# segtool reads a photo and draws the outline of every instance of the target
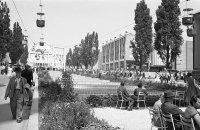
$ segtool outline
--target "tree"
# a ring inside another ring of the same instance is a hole
[[[74,48],[72,56],[72,65],[78,69],[81,64],[81,54],[80,47],[76,45]]]
[[[20,59],[20,62],[24,64],[28,63],[27,62],[28,56],[28,47],[29,46],[25,45],[23,53]]]
[[[5,58],[6,52],[10,51],[9,50],[10,44],[12,40],[12,31],[10,29],[10,18],[9,13],[10,11],[6,3],[4,3],[0,1],[0,61],[1,61]]]
[[[13,34],[12,38],[13,38],[10,48],[10,56],[12,64],[14,64],[18,62],[21,57],[21,56],[23,53],[24,49],[22,44],[23,36],[21,27],[20,27],[18,22],[15,22],[14,25],[13,30]]]
[[[138,4],[137,2],[137,6],[135,10],[135,28],[134,26],[135,34],[135,42],[131,41],[131,45],[130,47],[132,48],[132,52],[134,59],[134,64],[139,66],[140,67],[140,71],[142,70],[142,66],[146,63],[149,57],[151,52],[152,52],[152,35],[153,37],[152,30],[152,18],[150,15],[150,10],[147,6],[144,0],[141,0]]]
[[[70,47],[68,54],[67,52],[66,61],[66,66],[67,66],[71,67],[72,65],[72,51]]]
[[[92,67],[97,63],[98,59],[99,51],[98,46],[99,48],[98,34],[98,33],[93,32],[94,37],[93,35],[94,38],[93,49],[92,50],[93,56],[92,63]]]
[[[98,59],[98,55],[99,51],[98,48],[99,44],[98,37],[98,33],[92,32],[94,33],[90,34],[88,33],[85,37],[85,39],[82,39],[81,42],[80,46],[81,48],[81,56],[82,62],[86,69],[90,66],[91,67],[93,67],[97,61]]]
[[[178,0],[162,0],[161,4],[156,11],[157,20],[154,25],[155,31],[155,38],[154,47],[160,57],[165,64],[167,69],[171,68],[172,66],[172,62],[174,62],[176,60],[177,56],[181,54],[180,48],[182,44],[182,29],[180,29],[180,24],[181,26],[180,20],[179,22],[180,9],[178,5],[181,2]]]

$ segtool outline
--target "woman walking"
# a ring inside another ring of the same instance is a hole
[[[194,78],[193,78],[191,73],[187,73],[187,79],[186,80],[188,87],[186,91],[185,98],[185,100],[187,104],[188,106],[190,103],[191,98],[195,95],[200,95],[200,90],[196,83]]]
[[[27,87],[29,87],[27,83],[27,80],[25,78],[21,77],[21,73],[22,69],[21,70],[20,66],[17,66],[14,70],[16,74],[16,76],[11,77],[8,84],[5,95],[5,99],[6,101],[8,96],[10,99],[10,106],[13,118],[13,119],[17,119],[17,122],[20,123],[21,123],[22,119],[23,105],[25,97],[26,90],[24,89]]]

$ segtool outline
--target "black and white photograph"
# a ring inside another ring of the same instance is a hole
[[[0,130],[200,130],[200,0],[0,0]]]

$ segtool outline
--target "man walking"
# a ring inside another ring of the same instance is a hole
[[[11,80],[10,78],[9,83],[6,90],[5,97],[4,97],[6,101],[8,96],[10,99],[10,106],[13,117],[13,119],[16,119],[17,117],[17,122],[20,123],[21,123],[22,119],[22,117],[23,103],[24,99],[25,87],[28,87],[27,82],[25,78],[21,77],[21,71],[22,71],[20,67],[18,65],[14,70],[16,74],[16,76],[11,77]]]

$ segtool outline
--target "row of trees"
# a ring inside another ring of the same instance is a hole
[[[28,51],[27,46],[26,49],[24,48],[22,43],[23,37],[22,30],[18,22],[15,22],[13,28],[13,30],[10,29],[10,16],[9,14],[10,10],[7,5],[6,2],[0,2],[0,61],[2,61],[5,57],[7,52],[9,52],[11,61],[13,65],[14,64],[17,63],[21,57],[21,56],[25,50]],[[27,59],[25,59],[24,61],[25,63]]]
[[[135,11],[135,28],[134,26],[135,34],[135,40],[131,42],[132,53],[135,61],[135,64],[139,66],[141,71],[143,65],[146,63],[150,56],[150,54],[154,48],[168,69],[172,67],[172,63],[174,62],[181,52],[180,50],[183,40],[181,34],[182,36],[182,31],[180,28],[181,24],[179,20],[180,10],[179,6],[177,5],[181,2],[178,0],[162,0],[161,4],[156,11],[157,20],[154,24],[155,34],[154,44],[152,44],[153,39],[152,26],[152,18],[150,15],[150,10],[147,6],[144,0],[141,0],[137,5]]]
[[[79,68],[83,66],[87,69],[89,67],[93,68],[93,66],[97,63],[99,51],[98,47],[99,47],[98,33],[96,32],[92,32],[94,33],[87,33],[87,34],[84,39],[82,39],[80,44],[75,46],[74,45],[73,53],[71,48],[70,47],[68,54],[67,52],[66,60],[66,64],[67,66],[72,67]]]

